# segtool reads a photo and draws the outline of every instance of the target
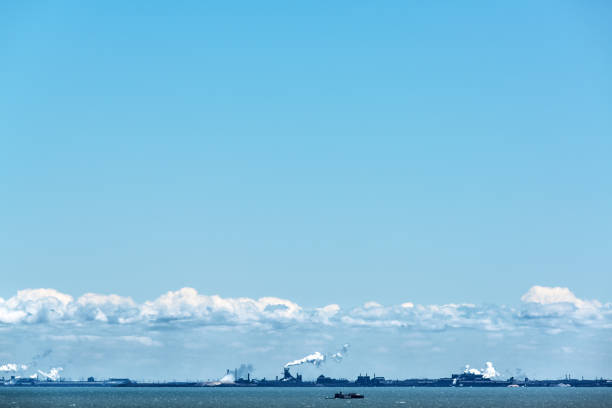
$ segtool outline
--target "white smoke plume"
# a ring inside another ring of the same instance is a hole
[[[44,359],[49,356],[52,352],[52,349],[48,349],[38,354],[37,354],[31,358],[30,362],[26,364],[21,364],[21,370],[25,371],[29,368],[34,369],[36,369],[39,363],[39,361]],[[35,378],[37,374],[34,374],[29,377],[31,378]]]
[[[308,363],[318,367],[322,364],[329,359],[339,363],[345,358],[347,353],[350,346],[348,343],[344,343],[339,350],[334,353],[330,354],[324,354],[318,351],[314,353],[297,360],[292,361],[285,364],[285,368],[293,366],[297,366]]]
[[[317,351],[317,352],[306,356],[300,359],[296,360],[286,363],[284,367],[287,368],[293,366],[298,366],[307,363],[313,364],[315,366],[319,367],[326,359],[325,355]]]
[[[483,371],[483,378],[493,378],[501,375],[494,369],[492,362],[486,362],[486,367]]]
[[[8,364],[1,365],[0,368],[0,372],[16,372],[17,370],[17,364],[11,363],[6,363]]]
[[[243,378],[247,378],[248,374],[254,371],[254,365],[250,364],[241,364],[240,367],[235,370],[228,370],[226,374],[218,381],[221,383],[226,384],[235,383],[236,379]]]
[[[229,372],[227,374],[222,377],[219,381],[220,383],[225,384],[231,384],[235,382],[235,379],[233,374]]]
[[[471,369],[469,364],[465,366],[464,374],[471,374],[480,375],[481,373],[478,369],[472,368]]]
[[[25,364],[7,363],[6,364],[0,365],[0,372],[11,372],[24,371],[28,369],[29,365]]]
[[[464,372],[466,374],[483,375],[483,378],[493,378],[499,376],[501,374],[494,369],[492,362],[489,361],[485,363],[486,367],[487,368],[482,368],[479,370],[474,368],[470,368],[470,366],[466,364]]]
[[[64,370],[63,369],[62,367],[59,367],[55,368],[51,368],[49,372],[43,372],[42,370],[38,370],[38,373],[48,379],[55,381],[59,380],[60,376],[59,373]]]
[[[348,343],[347,343],[342,346],[340,350],[334,353],[329,358],[339,363],[343,360],[347,353],[350,346]]]

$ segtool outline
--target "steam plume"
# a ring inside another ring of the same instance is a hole
[[[0,372],[16,372],[17,370],[17,364],[9,363],[8,363],[1,366],[0,367]]]
[[[308,363],[318,367],[325,362],[328,358],[338,363],[342,361],[346,355],[350,346],[348,343],[344,343],[338,351],[330,355],[324,354],[318,351],[312,354],[306,356],[300,359],[296,360],[286,363],[284,367],[287,368],[293,366],[297,366]]]
[[[470,366],[466,364],[465,368],[464,373],[469,374],[479,375],[483,375],[483,378],[493,378],[499,376],[501,374],[494,369],[492,362],[489,361],[485,363],[486,366],[487,367],[479,370],[474,368],[470,368]]]
[[[58,367],[56,368],[51,368],[49,372],[43,372],[42,370],[38,370],[38,373],[46,378],[47,378],[54,381],[58,380],[60,377],[59,373],[64,369],[62,367]]]
[[[313,364],[315,366],[320,366],[326,359],[325,355],[317,351],[317,352],[306,356],[300,359],[296,360],[286,363],[284,367],[287,368],[293,366],[298,366],[307,363]]]
[[[493,366],[492,362],[486,362],[486,367],[483,372],[483,378],[492,378],[500,375],[495,369]]]
[[[469,364],[465,366],[464,374],[471,374],[480,375],[481,373],[478,369],[472,368],[470,368]]]
[[[244,378],[250,373],[254,371],[254,365],[250,364],[241,364],[239,368],[237,368],[233,373],[230,369],[219,381],[224,384],[233,383],[239,378]]]
[[[222,377],[219,381],[220,383],[225,384],[230,384],[235,382],[235,378],[234,378],[233,374],[230,373],[228,369],[228,373]]]
[[[0,372],[12,372],[23,371],[28,370],[29,366],[25,364],[7,363],[0,366]]]
[[[342,346],[340,350],[330,356],[331,359],[337,362],[341,362],[346,355],[348,351],[350,345],[347,343]]]
[[[52,349],[47,349],[42,352],[37,354],[31,358],[30,362],[26,364],[21,364],[20,366],[21,370],[26,370],[29,368],[34,369],[38,366],[39,360],[43,359],[50,355],[52,353]],[[2,371],[1,368],[0,371]]]

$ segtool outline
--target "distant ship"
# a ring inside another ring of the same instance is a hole
[[[364,395],[356,393],[352,393],[344,394],[343,392],[339,392],[334,394],[334,399],[363,399],[364,397]]]

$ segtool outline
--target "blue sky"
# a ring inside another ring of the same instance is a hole
[[[412,302],[419,305],[472,304],[522,308],[521,297],[534,285],[569,288],[579,299],[600,301],[604,312],[611,298],[612,224],[612,106],[611,7],[605,2],[514,2],[510,3],[348,2],[289,4],[282,2],[180,2],[105,2],[101,4],[31,1],[0,4],[0,253],[1,297],[7,301],[26,288],[51,288],[77,299],[85,293],[118,294],[140,304],[187,286],[206,296],[288,299],[308,311],[335,303],[345,312],[372,300],[386,306]],[[12,333],[0,362],[25,359],[40,350],[18,349],[17,339],[22,330],[51,330],[53,318],[40,325],[2,328]],[[599,361],[610,361],[610,347],[601,342],[593,359],[583,364],[585,372]],[[149,337],[163,345],[140,326],[112,335]],[[555,344],[555,350],[580,350],[587,340],[576,338],[571,345]],[[609,336],[609,326],[590,329],[595,343]],[[312,352],[305,344],[285,353],[289,355]],[[332,349],[345,341],[334,336],[325,347]],[[28,309],[16,300],[6,310]],[[372,349],[373,337],[355,348]],[[390,356],[386,370],[397,370]],[[541,361],[535,369],[549,375]]]

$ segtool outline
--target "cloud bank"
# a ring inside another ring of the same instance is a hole
[[[421,305],[410,302],[386,306],[370,300],[359,307],[344,309],[335,304],[310,309],[304,308],[292,301],[274,297],[252,298],[225,298],[215,295],[202,295],[192,288],[184,288],[166,293],[154,300],[137,303],[129,297],[88,293],[76,299],[55,289],[26,289],[7,299],[0,298],[0,326],[12,327],[34,325],[104,325],[117,326],[142,325],[154,327],[175,325],[268,327],[342,327],[391,328],[436,331],[451,329],[477,329],[487,331],[503,331],[523,327],[549,327],[558,330],[567,330],[579,327],[612,328],[612,304],[578,298],[568,288],[533,286],[521,298],[520,306],[460,304]],[[125,340],[143,343],[151,343],[148,338],[135,336]]]

